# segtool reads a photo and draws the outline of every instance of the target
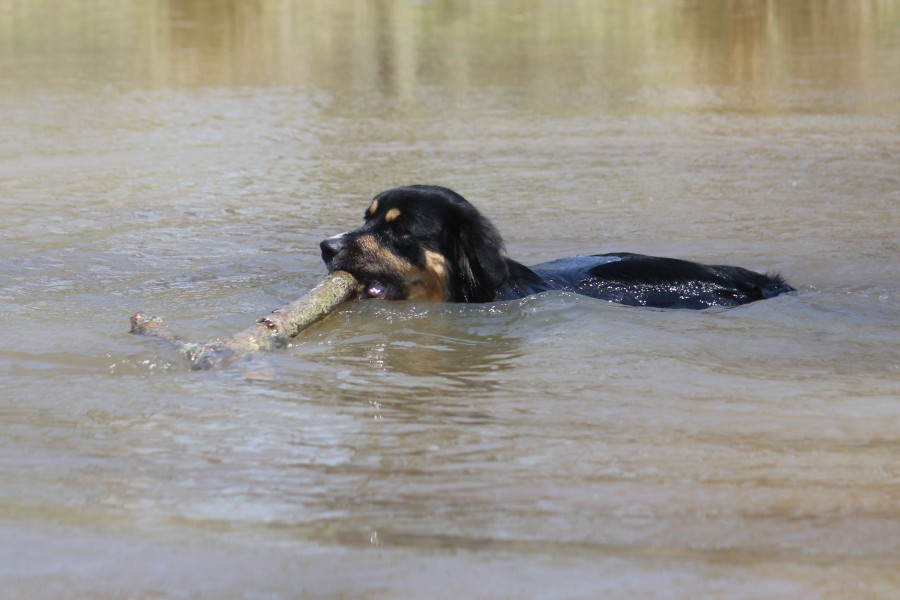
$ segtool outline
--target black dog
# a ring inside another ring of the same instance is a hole
[[[363,227],[326,239],[321,244],[322,257],[329,270],[344,270],[355,276],[361,284],[360,298],[378,298],[396,300],[417,299],[457,302],[487,302],[514,299],[550,290],[565,290],[621,304],[667,308],[701,309],[713,306],[736,306],[794,290],[778,276],[764,275],[738,267],[705,265],[688,261],[626,253],[617,253],[566,258],[528,267],[503,256],[503,241],[496,228],[460,195],[444,187],[417,185],[388,190],[377,195],[366,210]]]

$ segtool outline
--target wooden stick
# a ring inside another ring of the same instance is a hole
[[[358,282],[351,274],[341,271],[335,271],[311,291],[288,305],[274,311],[270,315],[260,318],[250,327],[225,340],[203,343],[188,343],[175,334],[157,317],[139,311],[131,317],[131,333],[153,336],[166,340],[189,359],[191,370],[204,370],[213,368],[260,350],[270,350],[286,346],[288,340],[329,314],[350,297],[358,289]]]

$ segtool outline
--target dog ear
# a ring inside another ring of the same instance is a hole
[[[489,302],[495,300],[499,290],[509,277],[509,270],[503,253],[504,245],[501,235],[491,222],[484,217],[471,205],[459,207],[462,213],[456,221],[458,228],[451,232],[452,255],[456,263],[460,297],[452,300],[468,302]]]

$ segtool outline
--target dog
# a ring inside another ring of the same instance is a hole
[[[375,196],[365,211],[363,227],[325,239],[320,245],[322,258],[329,271],[348,271],[360,282],[358,298],[475,303],[511,300],[552,290],[567,291],[623,305],[660,308],[689,309],[736,306],[794,291],[780,276],[762,274],[734,266],[709,265],[683,260],[628,253],[612,253],[564,258],[528,267],[504,256],[504,243],[496,227],[462,196],[443,186],[415,185],[387,190]]]

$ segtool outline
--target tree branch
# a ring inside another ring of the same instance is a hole
[[[271,350],[286,346],[288,340],[328,315],[349,298],[358,287],[356,279],[348,273],[336,270],[311,291],[293,302],[259,319],[250,327],[225,340],[203,343],[188,343],[173,332],[157,317],[139,311],[131,317],[131,333],[152,336],[166,340],[189,359],[191,370],[206,370],[222,365],[260,350]]]

